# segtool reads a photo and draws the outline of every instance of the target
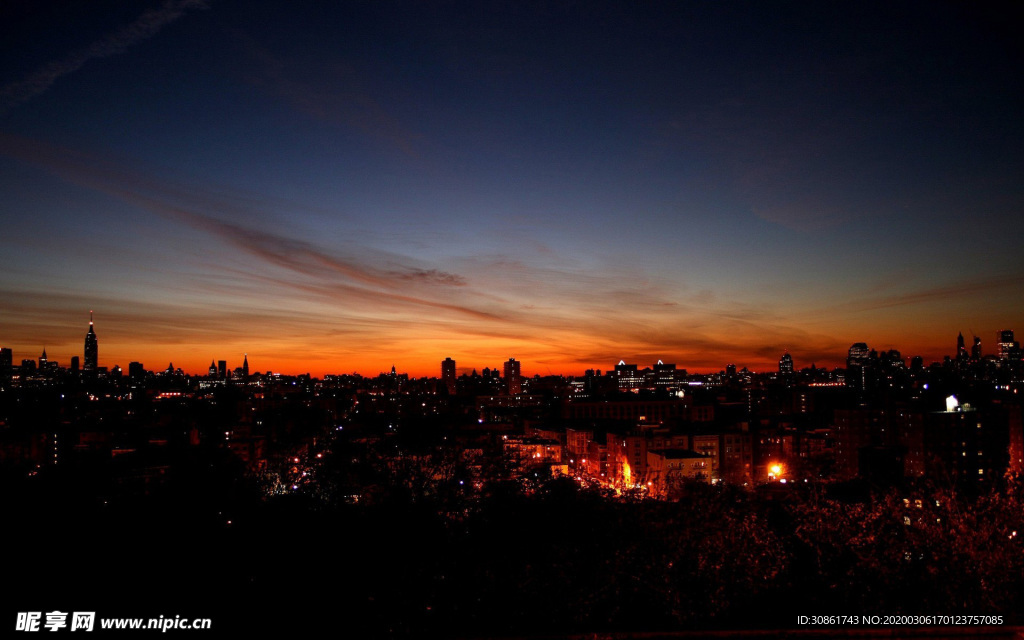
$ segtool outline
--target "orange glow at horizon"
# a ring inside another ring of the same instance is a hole
[[[163,344],[150,338],[135,339],[112,319],[95,323],[98,338],[100,367],[127,369],[131,361],[141,362],[150,371],[163,371],[170,363],[190,374],[205,375],[212,361],[226,360],[229,371],[239,367],[247,353],[251,372],[272,372],[290,375],[360,374],[371,378],[394,367],[413,377],[440,377],[440,363],[449,356],[457,362],[459,373],[498,367],[511,356],[523,363],[523,376],[582,375],[586,369],[610,370],[620,359],[647,368],[660,359],[692,373],[712,373],[724,370],[728,363],[757,372],[776,371],[782,350],[771,352],[769,347],[750,340],[723,353],[681,349],[679,345],[670,345],[674,350],[656,351],[657,345],[625,341],[619,347],[598,336],[575,335],[576,343],[552,344],[551,340],[505,339],[483,336],[465,336],[454,339],[449,336],[427,335],[420,338],[382,334],[364,344],[340,344],[326,336],[258,337],[257,327],[239,328],[235,336],[193,334],[191,340],[175,331]],[[14,363],[40,356],[44,342],[50,359],[67,368],[73,355],[82,359],[86,326],[70,337],[70,330],[39,330],[39,338],[21,337],[3,344],[14,351]],[[790,351],[799,369],[812,365],[830,368],[845,366],[846,350],[859,335],[846,344],[803,345]],[[913,355],[922,355],[926,365],[954,351],[952,347],[927,347],[924,339],[902,345],[894,339],[869,341],[869,346],[880,351],[896,347],[907,363]],[[811,352],[818,356],[829,350],[831,357],[808,358],[801,354]],[[989,341],[988,354],[994,347],[994,341]]]
[[[498,367],[512,356],[522,363],[523,376],[580,375],[587,369],[609,370],[621,359],[645,368],[661,360],[693,373],[716,373],[731,364],[757,372],[777,371],[779,357],[788,350],[798,370],[807,367],[843,368],[850,344],[863,341],[879,352],[897,348],[905,362],[919,354],[927,365],[955,352],[956,333],[963,327],[980,328],[984,353],[994,353],[997,330],[1008,328],[1001,313],[974,306],[975,316],[946,317],[942,304],[920,309],[922,315],[914,320],[887,307],[854,313],[843,310],[806,313],[796,309],[781,313],[751,313],[751,318],[726,316],[716,309],[683,309],[657,304],[620,307],[615,314],[600,314],[587,307],[588,296],[524,313],[509,301],[480,303],[488,312],[473,318],[461,310],[444,309],[424,315],[422,303],[405,301],[393,308],[362,304],[345,307],[333,299],[290,299],[288,290],[274,290],[279,307],[259,307],[260,298],[225,297],[138,302],[109,297],[91,321],[80,296],[23,295],[0,313],[0,346],[12,348],[14,362],[39,356],[45,344],[50,359],[67,367],[72,355],[82,358],[84,339],[91,322],[99,341],[99,366],[126,369],[131,361],[141,362],[150,371],[163,371],[170,363],[190,374],[205,375],[211,361],[225,360],[230,371],[242,364],[243,353],[249,355],[250,371],[314,375],[358,373],[369,377],[395,368],[414,377],[438,377],[442,360],[453,357],[460,373]],[[536,300],[558,296],[538,291]]]

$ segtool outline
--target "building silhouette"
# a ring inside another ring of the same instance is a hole
[[[0,377],[8,378],[12,375],[13,367],[13,351],[9,348],[0,348]]]
[[[441,363],[441,376],[442,380],[450,396],[456,394],[456,361],[449,357]]]
[[[792,376],[794,372],[794,364],[791,355],[787,352],[785,352],[779,361],[779,373],[784,376]]]
[[[855,343],[848,349],[847,367],[861,366],[867,363],[870,357],[870,350],[866,344],[862,342]]]
[[[957,360],[962,363],[969,360],[969,353],[967,349],[965,344],[965,340],[961,331],[957,338]]]
[[[634,364],[628,364],[621,360],[614,368],[616,378],[618,382],[618,388],[621,390],[631,390],[641,388],[643,381],[643,377],[638,369],[638,365]]]
[[[657,387],[674,387],[679,383],[677,367],[674,363],[665,363],[659,359],[653,368],[653,384]]]
[[[1019,359],[1019,344],[1014,340],[1014,330],[1001,330],[999,333],[998,348],[998,356],[1000,360],[1006,360]]]
[[[84,364],[83,368],[85,372],[96,372],[98,368],[98,346],[97,337],[94,330],[93,313],[94,312],[90,311],[90,317],[89,328],[85,338],[84,347]]]
[[[517,360],[510,358],[504,365],[504,376],[509,395],[515,395],[521,393],[522,389],[521,380],[521,365]]]

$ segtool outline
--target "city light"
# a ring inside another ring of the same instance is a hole
[[[121,0],[101,2],[5,2],[0,99],[0,444],[8,627],[32,635],[146,626],[149,614],[181,631],[200,614],[226,637],[457,638],[1006,638],[1024,630],[1024,357],[1018,337],[1024,310],[1024,90],[1024,38],[1007,2],[522,2]]]

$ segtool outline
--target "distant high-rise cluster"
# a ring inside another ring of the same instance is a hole
[[[1022,351],[1012,329],[997,331],[994,353],[983,354],[982,339],[970,332],[972,342],[968,343],[962,331],[957,333],[955,355],[946,355],[943,362],[926,363],[920,355],[909,360],[909,371],[920,372],[927,367],[944,367],[985,379],[1019,371],[1022,365]],[[105,379],[122,375],[119,366],[100,367],[93,311],[90,311],[89,325],[84,340],[84,357],[72,356],[66,369],[49,357],[45,344],[38,359],[22,359],[19,366],[10,348],[0,348],[0,375],[5,379],[25,380],[33,376],[40,380],[57,378],[65,372],[82,373],[94,378]],[[616,390],[627,391],[666,389],[681,396],[691,384],[686,370],[661,360],[646,369],[621,359],[606,375],[589,370],[577,379],[580,388],[588,392]],[[472,375],[458,376],[455,358],[448,357],[441,361],[439,382],[451,396],[472,389],[491,396],[501,388],[506,395],[532,394],[545,387],[539,375],[531,379],[523,379],[520,361],[510,357],[501,367],[485,368],[479,376],[474,368]],[[845,370],[840,370],[826,382],[842,384],[864,391],[879,381],[890,380],[908,367],[900,352],[894,349],[875,351],[862,341],[849,346]],[[211,386],[250,381],[250,368],[246,353],[240,366],[229,369],[227,361],[213,358],[203,372],[204,384]],[[773,379],[792,385],[810,377],[821,377],[815,364],[798,372],[792,355],[787,350],[779,357],[777,374],[772,372]],[[721,374],[728,380],[750,380],[753,373],[745,367],[741,370],[734,364],[727,364]],[[147,373],[140,362],[131,362],[127,372],[130,379],[143,380]],[[187,375],[172,364],[163,372],[167,374]],[[464,387],[461,380],[489,381],[485,384],[469,381]],[[391,377],[400,377],[393,366]]]

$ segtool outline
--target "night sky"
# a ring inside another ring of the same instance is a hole
[[[994,353],[997,329],[1022,330],[1024,163],[1021,23],[992,3],[634,2],[523,3],[170,1],[96,2],[4,2],[0,19],[0,346],[13,348],[16,363],[43,351],[64,365],[82,350],[90,309],[95,310],[100,366],[178,367],[203,373],[213,358],[238,367],[245,352],[254,371],[375,374],[392,366],[415,375],[438,375],[441,359],[455,357],[461,371],[519,359],[526,375],[606,369],[622,359],[645,366],[661,359],[692,371],[717,371],[727,364],[772,370],[786,349],[799,367],[840,365],[853,341],[935,360],[954,352],[957,332],[980,335],[985,353]]]

